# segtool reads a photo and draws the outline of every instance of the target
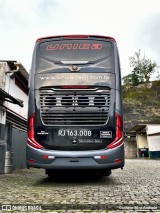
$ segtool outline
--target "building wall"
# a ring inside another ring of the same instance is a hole
[[[5,85],[5,78],[4,67],[6,66],[6,62],[0,62],[0,88],[3,89],[4,89]]]
[[[154,134],[160,132],[160,124],[148,124],[146,130],[147,135],[152,134]]]
[[[23,131],[21,131],[14,127],[12,125],[7,119],[6,121],[6,109],[0,106],[0,174],[4,174],[5,153],[6,150],[14,152],[13,153],[13,160],[12,158],[13,165],[13,169],[26,167],[26,149],[27,133]],[[13,114],[21,119],[20,115],[21,116],[25,118],[24,121],[27,117],[28,105],[28,95],[25,94],[15,83],[15,78],[11,78],[9,77],[13,74],[8,72],[9,70],[10,72],[10,68],[7,63],[8,62],[0,62],[0,72],[3,71],[7,71],[8,73],[4,73],[3,77],[1,74],[0,79],[3,80],[1,84],[1,88],[14,97],[22,100],[24,105],[24,107],[20,107],[19,105],[13,104],[6,101],[4,102],[0,102],[2,104],[9,109],[18,114]],[[11,141],[9,138],[8,127],[11,126]]]
[[[6,146],[5,135],[5,131],[6,117],[6,113],[5,109],[3,109],[0,105],[0,174],[3,174],[4,173],[5,157]],[[5,85],[5,80],[4,67],[5,63],[0,62],[0,88],[3,89],[4,89]],[[3,103],[1,99],[0,100],[0,104],[2,104]]]
[[[137,148],[148,148],[147,135],[145,135],[137,134]]]
[[[0,144],[0,174],[3,174],[4,172],[5,158],[5,149],[6,147],[4,145]]]
[[[143,157],[144,154],[144,157],[155,158],[160,158],[160,125],[158,124],[147,124],[145,130],[146,128],[146,133],[142,135],[137,133],[137,145],[138,151],[137,153],[138,157]]]
[[[147,139],[148,139],[149,151],[160,151],[160,135],[156,135],[158,136],[148,136]]]
[[[10,78],[10,75],[12,75],[8,73],[7,75],[6,73],[5,80],[5,91],[14,97],[19,99],[23,100],[24,107],[21,107],[15,104],[13,104],[9,102],[5,102],[5,106],[6,106],[10,109],[22,116],[22,117],[27,118],[28,108],[28,95],[27,95],[16,85],[15,84],[15,78]],[[7,63],[6,62],[5,70],[10,70],[10,69]]]
[[[125,154],[125,158],[128,159],[136,158],[137,156],[137,149],[136,138],[125,138],[124,140]]]
[[[25,168],[26,166],[26,148],[27,136],[26,132],[21,131],[14,128],[12,128],[12,144],[13,160],[13,169],[20,168]]]
[[[150,134],[155,134],[160,132],[160,125],[155,125],[157,124],[153,125],[153,124],[151,125],[147,125],[147,138],[149,147],[149,151],[160,151],[160,135],[152,135]]]
[[[4,109],[3,110],[1,106],[0,108],[0,174],[3,174],[4,172],[5,156],[6,145],[5,136],[5,131],[6,113]]]

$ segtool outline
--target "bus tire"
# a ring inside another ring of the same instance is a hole
[[[110,169],[108,170],[104,170],[100,171],[100,175],[103,176],[110,176],[111,174],[111,170]]]
[[[46,169],[45,172],[47,176],[48,174],[48,178],[53,178],[54,175],[53,170],[49,169]]]

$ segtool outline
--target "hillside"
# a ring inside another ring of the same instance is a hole
[[[132,127],[138,124],[145,124],[149,123],[156,124],[160,124],[160,81],[153,81],[155,82],[145,83],[141,84],[137,86],[123,86],[123,107],[124,123],[124,127],[125,131],[127,131]]]

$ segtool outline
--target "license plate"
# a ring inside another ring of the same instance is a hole
[[[82,129],[78,130],[70,129],[60,129],[58,132],[58,136],[62,137],[66,136],[75,137],[82,137],[86,136],[91,137],[92,135],[91,130]]]

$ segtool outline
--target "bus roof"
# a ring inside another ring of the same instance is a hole
[[[60,35],[58,36],[51,36],[38,38],[36,41],[36,43],[41,42],[42,40],[55,38],[59,38],[61,37],[65,39],[71,39],[75,38],[76,39],[91,38],[95,37],[96,38],[101,38],[108,39],[113,42],[117,42],[116,41],[113,37],[108,36],[96,35]]]

